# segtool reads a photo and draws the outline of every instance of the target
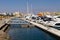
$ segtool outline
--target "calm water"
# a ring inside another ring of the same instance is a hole
[[[8,32],[8,33],[11,37],[11,40],[56,40],[56,39],[47,33],[43,31],[42,30],[35,27],[26,28],[22,28],[19,24],[12,24],[9,26],[10,28]],[[21,20],[19,19],[15,18],[17,19],[11,19],[14,20]]]
[[[20,25],[16,24],[15,25],[11,25],[10,28],[9,32],[7,33],[11,36],[11,40],[57,40],[51,36],[43,31],[35,27],[26,28],[22,28]]]

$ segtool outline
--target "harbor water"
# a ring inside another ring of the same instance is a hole
[[[57,39],[45,32],[40,29],[39,29],[36,27],[31,27],[33,26],[29,27],[21,27],[21,25],[19,24],[12,24],[9,26],[10,28],[8,32],[9,36],[10,34],[11,40],[57,40]]]

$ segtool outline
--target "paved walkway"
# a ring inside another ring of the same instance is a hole
[[[5,24],[5,20],[0,20],[0,27],[4,25]]]
[[[0,30],[0,40],[9,40],[9,38],[10,40],[9,35],[6,35],[8,34]]]
[[[1,29],[0,31],[0,40],[10,40],[9,35],[7,35],[7,33],[2,31]],[[2,19],[4,20],[0,20],[0,29],[6,22],[10,19]]]

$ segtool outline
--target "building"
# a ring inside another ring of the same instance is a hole
[[[22,17],[22,14],[19,12],[15,12],[12,14],[16,17]]]
[[[44,13],[42,12],[40,12],[36,15],[39,16],[44,16]]]

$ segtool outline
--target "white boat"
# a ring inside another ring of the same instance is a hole
[[[44,25],[55,27],[60,27],[60,18],[58,17],[55,19],[51,18],[54,20],[48,20],[46,21],[40,20],[38,21]]]
[[[29,16],[24,17],[28,20],[32,17],[30,16]]]

